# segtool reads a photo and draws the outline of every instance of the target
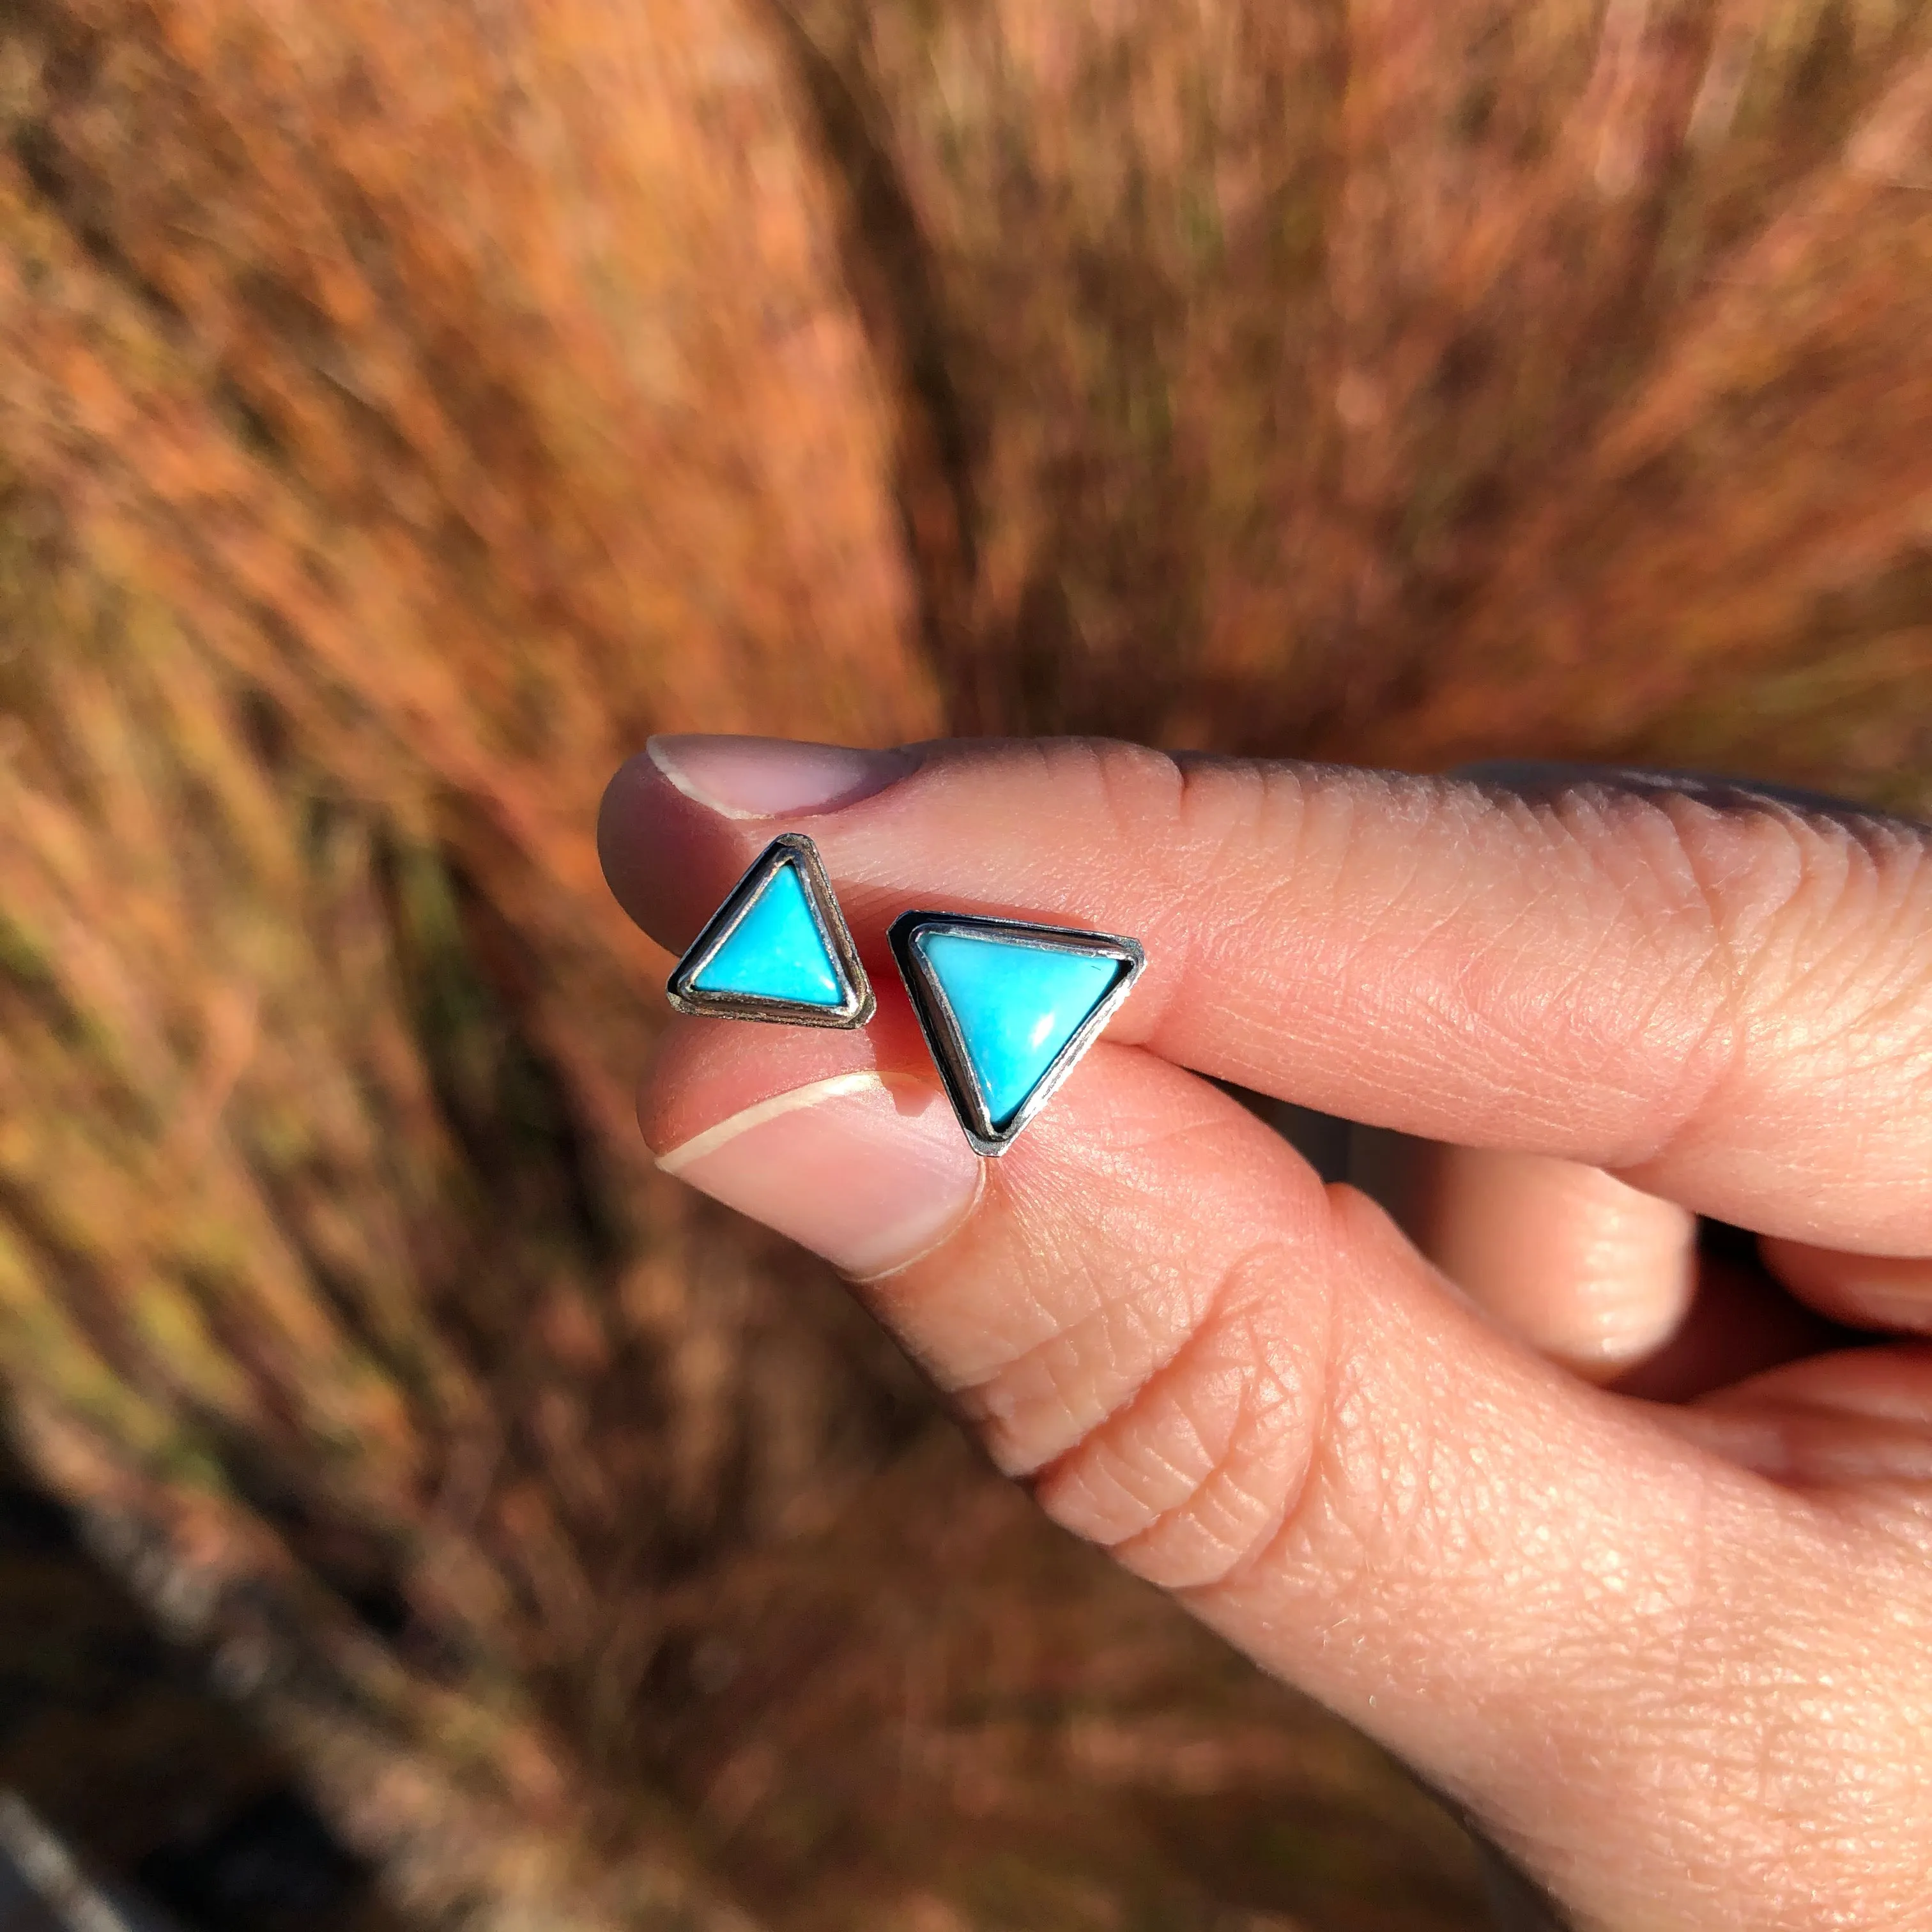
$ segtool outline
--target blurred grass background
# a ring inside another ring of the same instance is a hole
[[[0,1486],[0,1772],[94,1864],[194,1927],[1276,1932],[1480,1923],[1479,1878],[1456,1828],[1372,1752],[1051,1531],[980,1467],[821,1270],[658,1180],[641,1160],[628,1105],[667,964],[608,902],[590,843],[603,779],[652,730],[704,728],[881,743],[944,732],[1104,730],[1172,746],[1437,766],[1492,753],[1702,764],[1932,808],[1932,8],[1888,0],[5,0],[0,5],[0,1380],[13,1463]]]

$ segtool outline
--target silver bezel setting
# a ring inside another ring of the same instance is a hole
[[[1134,939],[1025,921],[914,910],[902,914],[890,928],[888,940],[914,1010],[965,1137],[977,1154],[989,1158],[1001,1156],[1053,1095],[1126,998],[1145,965],[1144,950]],[[1118,961],[1126,970],[1066,1042],[1020,1108],[1005,1125],[995,1126],[971,1063],[958,1021],[942,987],[917,948],[920,938],[949,934],[1000,940],[1049,950],[1081,952]]]
[[[667,997],[675,1010],[688,1015],[848,1030],[865,1025],[876,1010],[874,993],[813,840],[802,834],[784,833],[773,839],[734,888],[679,962],[666,986]],[[699,990],[694,982],[728,940],[775,873],[787,863],[796,866],[847,995],[837,1007],[734,992]]]

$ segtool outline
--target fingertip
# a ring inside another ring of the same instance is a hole
[[[621,908],[645,933],[674,952],[681,951],[701,928],[727,886],[754,855],[760,842],[754,831],[708,810],[679,790],[646,752],[628,758],[610,778],[599,803],[596,843],[606,880]]]
[[[647,757],[641,752],[626,759],[609,778],[600,800],[596,828],[596,844],[607,882],[621,904],[630,910],[631,874],[634,861],[634,830],[656,773]]]
[[[1832,1249],[1793,1239],[1766,1235],[1758,1243],[1763,1264],[1791,1292],[1812,1308],[1834,1320],[1866,1328],[1919,1334],[1932,1332],[1932,1258],[1864,1254]]]
[[[1597,1167],[1544,1156],[1456,1147],[1387,1135],[1362,1138],[1399,1220],[1424,1254],[1471,1300],[1520,1339],[1590,1381],[1610,1382],[1659,1350],[1682,1325],[1696,1289],[1696,1217],[1681,1205],[1637,1190]]]

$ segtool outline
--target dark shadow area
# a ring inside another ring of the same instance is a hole
[[[14,1461],[0,1462],[0,1796],[11,1800],[13,1827],[0,1853],[0,1932],[28,1932],[88,1924],[86,1898],[100,1899],[134,1932],[391,1932],[394,1922],[375,1894],[368,1869],[333,1836],[268,1744],[210,1688],[199,1659],[157,1637],[137,1604],[91,1558],[68,1513],[42,1494]],[[71,1882],[58,1875],[63,1857],[73,1865]]]

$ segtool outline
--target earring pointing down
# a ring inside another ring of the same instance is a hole
[[[666,987],[670,1004],[686,1013],[836,1028],[865,1025],[874,1012],[874,997],[813,841],[802,835],[788,832],[773,840],[740,880],[679,962]]]
[[[1145,964],[1142,947],[1132,939],[1010,920],[910,911],[896,920],[888,934],[896,959],[959,1122],[971,1146],[983,1156],[1002,1155],[1089,1048],[1126,996]]]

